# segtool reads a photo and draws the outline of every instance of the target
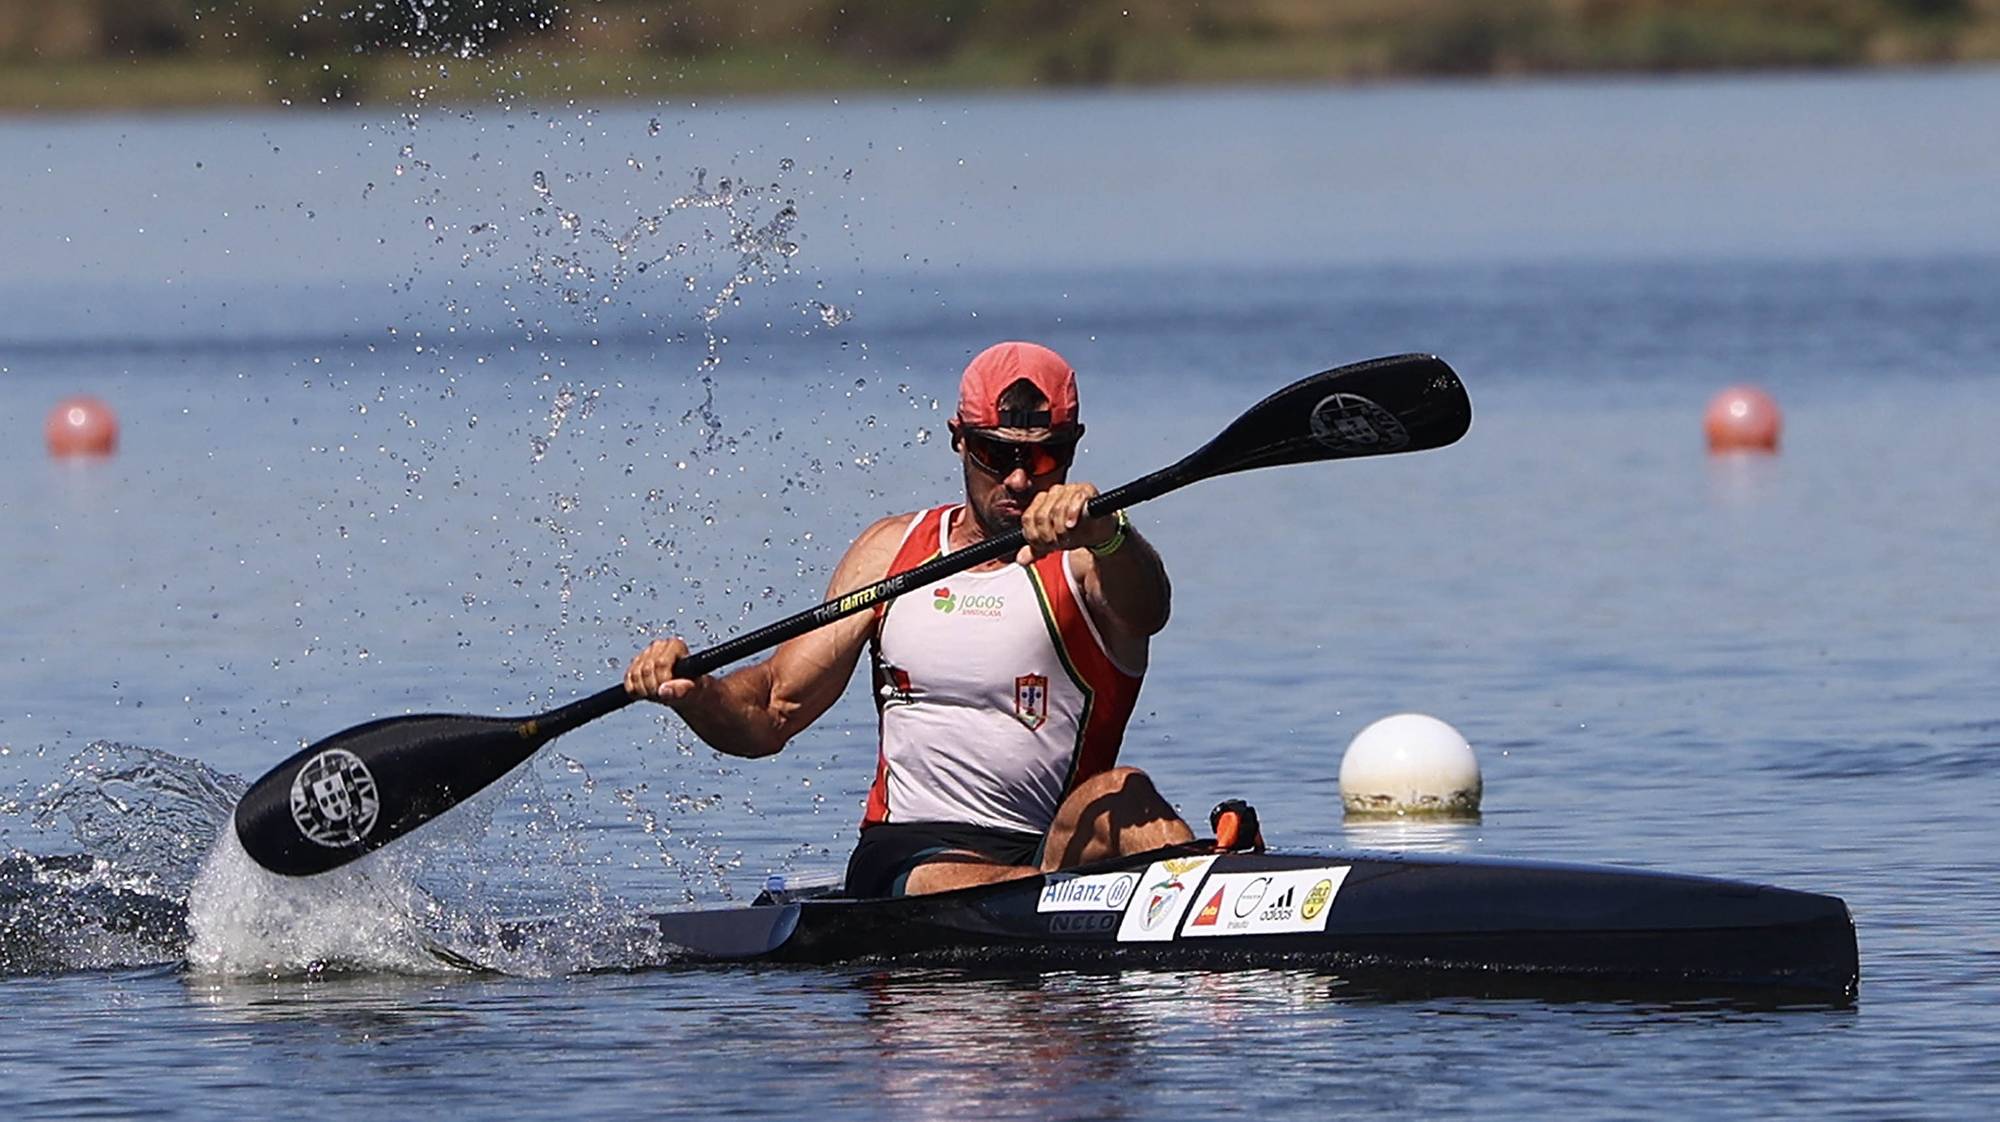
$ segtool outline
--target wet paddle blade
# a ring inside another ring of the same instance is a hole
[[[284,761],[252,786],[238,804],[233,817],[238,837],[249,856],[266,869],[292,877],[316,874],[343,865],[417,828],[517,767],[549,739],[533,721],[435,714],[388,718],[357,726],[319,741]]]

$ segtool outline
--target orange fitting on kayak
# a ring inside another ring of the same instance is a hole
[[[1241,825],[1241,819],[1233,812],[1226,812],[1217,820],[1215,840],[1217,849],[1226,851],[1235,848]]]
[[[1215,833],[1215,846],[1218,851],[1236,851],[1245,850],[1261,853],[1265,848],[1255,810],[1245,800],[1231,799],[1220,803],[1211,811],[1210,820]]]

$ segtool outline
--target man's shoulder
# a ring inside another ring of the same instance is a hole
[[[913,523],[929,511],[914,511],[885,516],[878,519],[863,529],[856,539],[857,544],[879,539],[891,539],[899,541],[906,535]]]
[[[915,511],[885,516],[870,524],[859,533],[847,552],[850,558],[878,558],[885,567],[898,550],[916,521],[930,511]]]

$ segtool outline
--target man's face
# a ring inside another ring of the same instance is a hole
[[[960,445],[968,505],[986,533],[993,537],[1019,528],[1023,511],[1036,494],[1066,479],[1078,434],[1075,430],[1061,433],[1045,428],[1007,428],[980,430],[958,427],[954,421],[953,433]]]

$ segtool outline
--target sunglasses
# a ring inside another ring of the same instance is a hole
[[[1013,442],[998,440],[969,431],[962,431],[959,435],[972,462],[983,471],[1002,480],[1017,468],[1024,470],[1031,476],[1047,475],[1067,467],[1072,463],[1076,448],[1076,438],[1044,442]]]

